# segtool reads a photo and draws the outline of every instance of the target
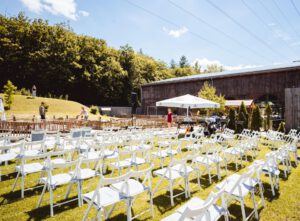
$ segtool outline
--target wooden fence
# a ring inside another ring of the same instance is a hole
[[[40,121],[36,122],[26,121],[0,121],[0,132],[11,132],[15,134],[19,134],[30,133],[32,130],[45,129],[48,131],[52,131],[69,132],[72,128],[87,127],[91,127],[94,129],[101,129],[109,127],[120,127],[137,126],[145,128],[158,127],[165,127],[166,123],[164,118],[144,118],[135,117],[129,118],[112,119],[108,121],[93,121],[71,120],[54,120],[42,122]]]

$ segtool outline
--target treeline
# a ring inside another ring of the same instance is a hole
[[[69,99],[78,101],[87,104],[116,105],[130,105],[130,98],[131,92],[140,93],[140,85],[150,82],[173,77],[190,75],[200,72],[200,68],[189,65],[186,60],[184,64],[179,66],[173,64],[172,68],[163,62],[154,59],[140,52],[136,52],[128,45],[122,46],[118,50],[108,46],[104,40],[88,36],[75,34],[66,24],[49,25],[48,22],[40,19],[31,20],[21,12],[17,17],[8,17],[0,15],[0,88],[9,80],[13,82],[18,88],[25,88],[29,89],[35,84],[37,88],[37,94],[41,96],[46,96],[49,94],[56,96],[67,95]]]

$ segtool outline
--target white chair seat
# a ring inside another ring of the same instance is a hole
[[[38,150],[26,150],[28,151],[24,151],[24,156],[28,157],[31,156],[36,156],[40,154],[41,152]]]
[[[12,152],[8,153],[2,154],[0,156],[0,163],[3,162],[10,161],[16,159],[17,155],[16,153]]]
[[[169,156],[166,152],[162,151],[158,152],[152,152],[151,154],[158,158],[164,158]]]
[[[163,219],[162,221],[175,221],[180,220],[181,216],[181,215],[187,207],[193,210],[197,209],[205,203],[205,201],[199,198],[195,197],[194,197],[186,203],[177,210],[176,211],[176,212],[169,216]],[[210,220],[214,220],[213,221],[217,220],[224,214],[225,210],[221,207],[215,205],[211,205],[213,206],[209,207],[208,211],[210,215]],[[193,219],[187,218],[183,220],[185,221],[189,221],[193,220],[202,221],[206,221],[206,215],[199,217],[193,217]]]
[[[99,208],[105,207],[116,203],[122,200],[120,195],[119,192],[108,187],[104,187],[99,189],[98,193],[100,197],[100,200],[97,200],[97,196],[93,203]],[[96,191],[93,191],[83,195],[83,199],[89,202],[91,201],[95,192]]]
[[[167,172],[165,171],[170,169],[167,168],[162,168],[164,169],[160,169],[153,172],[153,174],[154,174],[158,176],[163,177],[169,180],[174,180],[179,178],[182,177],[181,173],[177,172],[179,171],[174,170],[170,170],[170,173],[168,170]]]
[[[129,167],[132,165],[131,160],[132,159],[128,159],[120,161],[116,162],[114,162],[110,165],[116,168],[120,168]]]
[[[58,159],[53,159],[52,158],[51,163],[56,164],[62,164],[66,163],[66,160],[61,158],[56,158]]]
[[[82,180],[84,180],[92,178],[96,176],[97,175],[96,171],[89,168],[83,168],[85,169],[80,169],[79,173],[79,177],[78,175],[77,179]],[[75,174],[74,173],[74,171],[70,172],[71,175]]]
[[[186,148],[190,150],[197,150],[202,148],[204,146],[200,144],[190,144],[192,145],[187,145]]]
[[[206,157],[202,156],[200,156],[195,159],[198,163],[206,165],[211,165],[213,162],[211,159],[205,156]]]
[[[103,156],[108,159],[113,159],[118,157],[118,153],[116,151],[108,150],[104,150],[103,152]]]
[[[131,160],[131,164],[138,165],[140,165],[146,163],[146,160],[145,159],[136,157],[137,158],[135,158]]]
[[[92,151],[90,152],[89,152],[81,154],[81,156],[82,156],[86,159],[92,159],[90,160],[95,159],[96,159],[100,157],[100,152],[98,151]]]
[[[224,152],[224,153],[234,155],[240,155],[244,153],[244,150],[240,148],[228,148],[230,149],[226,149]]]
[[[134,179],[130,179],[127,181],[128,187],[128,196],[126,193],[126,187],[124,188],[122,190],[122,187],[124,187],[124,182],[121,182],[110,185],[112,186],[110,187],[114,189],[126,197],[132,197],[137,195],[145,191],[146,188],[145,187],[143,184]]]
[[[19,172],[24,175],[34,173],[43,171],[44,167],[41,163],[32,163],[30,164],[26,164],[23,166],[23,170],[21,169],[22,167],[20,166],[16,166],[16,171]]]
[[[172,167],[171,166],[172,170],[178,171],[180,174],[185,175],[187,175],[195,171],[191,166],[186,166],[186,171],[185,170],[180,164],[178,164],[176,165]],[[186,172],[186,174],[184,173]]]
[[[59,174],[52,176],[52,185],[54,186],[58,186],[70,183],[70,182],[72,179],[72,175],[67,173],[62,173],[60,174]],[[41,182],[46,183],[49,185],[51,184],[47,177],[40,178]]]
[[[134,145],[130,145],[132,146],[125,146],[124,149],[128,151],[135,151],[139,149],[139,147]]]
[[[144,144],[140,145],[140,148],[144,150],[148,150],[152,149],[152,146],[149,144]]]

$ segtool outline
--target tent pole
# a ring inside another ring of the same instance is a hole
[[[187,108],[187,118],[188,116],[188,112],[189,108]]]

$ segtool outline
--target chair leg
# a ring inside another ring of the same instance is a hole
[[[25,178],[23,174],[21,177],[21,198],[24,198],[24,190],[25,192],[24,187],[24,183],[25,181],[24,180]]]
[[[72,184],[74,183],[70,182],[68,186],[68,187],[67,191],[65,195],[65,199],[67,199],[68,198],[72,188]]]
[[[174,202],[173,193],[173,189],[172,185],[173,187],[172,182],[171,180],[170,182],[169,188],[170,194],[171,206],[174,206]]]
[[[12,189],[12,191],[14,191],[16,186],[17,181],[20,175],[20,173],[19,171],[15,179]]]
[[[275,196],[275,192],[273,182],[272,176],[273,175],[269,174],[270,182],[272,193],[273,196]]]
[[[45,184],[43,188],[42,193],[38,202],[37,207],[38,209],[40,207],[44,194],[46,190],[47,184]]]
[[[257,207],[254,196],[254,189],[251,193],[252,200],[254,208],[255,218],[258,219],[258,214]]]
[[[132,219],[131,206],[132,206],[130,197],[127,202],[127,221],[131,221]]]
[[[50,214],[52,218],[54,216],[53,201],[53,190],[51,186],[50,187]]]
[[[152,219],[154,217],[153,202],[153,196],[151,190],[149,191],[150,201],[150,212]]]
[[[240,202],[241,206],[241,210],[243,219],[243,221],[246,221],[246,218],[245,207],[243,199],[241,199]]]

